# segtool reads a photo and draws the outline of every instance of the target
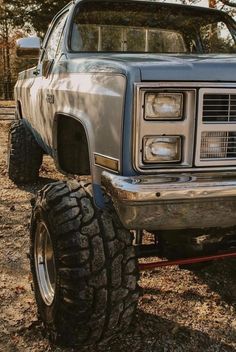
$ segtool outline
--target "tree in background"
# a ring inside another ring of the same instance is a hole
[[[204,0],[206,3],[210,8],[217,8],[222,9],[228,11],[232,10],[232,8],[236,8],[236,0]],[[196,4],[202,5],[202,2],[203,0],[175,0],[178,4],[178,2],[187,5],[198,5]],[[167,1],[168,3],[168,0],[156,0],[159,1]]]
[[[17,0],[11,1],[13,0],[1,0],[0,3],[0,91],[2,91],[0,98],[8,99],[12,98],[13,82],[15,77],[15,73],[13,69],[15,41],[20,36],[28,30],[29,32],[30,26],[28,20],[28,12],[27,14],[28,7],[25,0],[20,0],[22,1]]]
[[[25,36],[29,33],[36,33],[40,36],[43,37],[48,26],[54,16],[62,7],[66,5],[69,1],[65,0],[56,1],[50,0],[0,0],[0,99],[11,99],[13,94],[13,88],[17,74],[21,69],[25,69],[28,66],[32,66],[32,61],[24,60],[23,64],[21,60],[17,60],[15,53],[15,43],[18,38]]]
[[[29,16],[29,20],[34,29],[40,37],[44,36],[45,32],[54,16],[65,6],[71,1],[69,0],[57,0],[59,1],[51,0],[29,0],[30,7]]]

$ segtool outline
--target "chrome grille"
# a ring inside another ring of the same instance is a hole
[[[203,101],[203,122],[236,122],[236,94],[204,94]]]
[[[196,166],[236,166],[236,89],[228,88],[201,88],[199,91],[199,101],[197,127],[197,135],[195,161]]]
[[[236,132],[220,132],[212,131],[210,132],[202,132],[201,141],[200,160],[215,159],[236,159]]]

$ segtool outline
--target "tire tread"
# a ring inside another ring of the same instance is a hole
[[[53,324],[47,322],[42,313],[43,309],[40,299],[36,294],[40,314],[44,321],[47,330],[53,339],[67,345],[89,345],[100,341],[105,338],[109,338],[121,330],[127,329],[134,315],[139,295],[137,263],[130,233],[122,227],[114,211],[106,210],[100,211],[94,207],[91,192],[91,185],[81,182],[67,182],[61,181],[46,186],[39,192],[32,215],[31,236],[33,237],[35,222],[40,212],[50,214],[49,218],[50,228],[53,233],[59,269],[61,295],[58,311],[54,318]],[[35,276],[32,259],[32,270],[37,293],[37,280]],[[86,305],[86,313],[81,314],[80,307]],[[84,303],[88,297],[90,302]]]
[[[39,170],[42,163],[43,152],[29,129],[26,125],[23,120],[19,120],[12,123],[10,129],[9,133],[8,152],[8,174],[10,179],[14,182],[18,184],[30,183],[36,181],[39,175]]]

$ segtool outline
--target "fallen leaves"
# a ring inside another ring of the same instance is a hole
[[[113,340],[95,348],[82,349],[78,352],[196,352],[225,352],[236,351],[236,261],[226,261],[212,265],[205,271],[193,272],[186,270],[181,270],[177,267],[164,268],[142,273],[140,283],[142,287],[142,296],[140,300],[136,318],[131,327],[129,332]],[[8,352],[73,352],[59,347],[50,346],[48,339],[42,336],[43,329],[41,323],[38,319],[35,302],[31,288],[31,276],[27,255],[29,248],[29,237],[28,226],[31,208],[29,200],[42,185],[38,184],[26,187],[17,188],[7,177],[5,163],[8,125],[0,122],[0,246],[0,350]],[[56,179],[64,177],[56,172],[52,162],[47,157],[40,173],[44,177]]]

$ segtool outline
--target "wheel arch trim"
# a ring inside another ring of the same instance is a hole
[[[93,168],[92,161],[92,153],[91,149],[92,149],[91,143],[89,137],[89,131],[88,133],[89,128],[88,124],[89,120],[87,115],[82,112],[76,115],[74,114],[62,112],[57,112],[54,116],[53,123],[52,138],[53,150],[53,154],[56,166],[61,173],[66,173],[61,166],[60,163],[58,151],[58,124],[60,117],[65,117],[73,120],[80,124],[83,129],[85,133],[88,149],[89,157],[89,161],[91,173],[92,173],[92,166]],[[85,119],[87,119],[88,123],[85,123]],[[90,132],[91,134],[91,129]]]
[[[104,200],[103,193],[101,187],[101,174],[104,169],[96,165],[94,156],[95,152],[95,139],[94,132],[90,123],[89,116],[82,111],[77,111],[76,113],[72,113],[68,112],[59,111],[54,115],[53,124],[52,136],[53,150],[53,155],[57,169],[65,174],[65,172],[61,169],[59,161],[58,148],[57,136],[58,126],[58,121],[60,116],[71,118],[80,123],[84,130],[86,137],[87,141],[89,158],[89,162],[92,179],[92,184],[93,188],[94,198],[95,205],[99,208],[104,208],[105,202],[104,204]]]

